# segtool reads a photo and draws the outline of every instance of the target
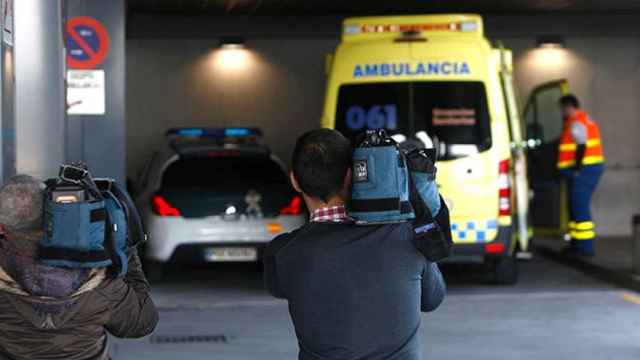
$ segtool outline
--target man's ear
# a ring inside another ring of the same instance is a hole
[[[302,193],[302,190],[292,170],[289,173],[290,180],[292,185],[296,192],[301,193]]]

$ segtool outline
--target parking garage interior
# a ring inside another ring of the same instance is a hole
[[[633,215],[640,213],[640,158],[635,152],[640,132],[640,4],[633,1],[540,0],[486,1],[425,1],[159,0],[3,0],[11,16],[3,18],[1,114],[2,133],[0,174],[3,180],[22,172],[44,179],[55,176],[61,163],[83,160],[96,176],[111,177],[128,184],[134,197],[142,192],[141,184],[171,128],[260,128],[264,142],[287,170],[296,138],[305,131],[320,127],[327,85],[328,57],[341,41],[343,19],[356,16],[439,14],[481,14],[486,37],[493,45],[511,49],[518,104],[522,111],[538,85],[564,79],[600,127],[607,160],[606,170],[591,205],[598,228],[597,257],[586,259],[566,259],[558,253],[565,241],[533,233],[530,259],[519,259],[520,282],[510,287],[493,284],[481,265],[443,265],[443,271],[449,287],[449,296],[440,310],[424,316],[420,331],[426,359],[578,359],[634,359],[638,358],[640,283],[636,274],[634,251],[640,229],[634,229]],[[256,359],[291,359],[297,357],[297,344],[285,302],[271,298],[263,288],[261,266],[253,264],[172,265],[165,269],[164,279],[153,284],[155,300],[161,312],[161,323],[154,334],[142,340],[117,340],[111,350],[115,359]],[[103,102],[97,112],[74,113],[68,99],[67,21],[81,17],[98,18],[109,35],[108,56],[96,68],[103,71]]]

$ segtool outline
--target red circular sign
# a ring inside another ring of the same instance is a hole
[[[109,52],[109,38],[108,33],[104,25],[94,18],[88,17],[76,17],[68,20],[66,24],[67,40],[67,63],[71,68],[80,69],[92,69],[103,63]]]

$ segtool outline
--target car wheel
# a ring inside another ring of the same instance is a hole
[[[165,276],[165,264],[161,262],[153,260],[146,260],[143,267],[147,278],[151,283],[158,283],[163,281]]]
[[[518,279],[518,262],[514,256],[510,256],[495,261],[494,268],[494,278],[496,283],[502,285],[513,285],[517,283]]]

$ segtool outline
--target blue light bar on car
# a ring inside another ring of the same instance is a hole
[[[166,132],[166,136],[171,136],[191,138],[216,139],[221,140],[234,138],[262,137],[262,131],[257,128],[247,128],[235,127],[233,128],[172,128]]]
[[[183,129],[179,129],[173,134],[176,135],[188,137],[200,137],[204,134],[204,130],[195,128],[191,129],[190,128],[187,128]]]
[[[228,137],[237,137],[254,136],[256,135],[252,129],[246,128],[226,128],[225,131],[225,136]]]

